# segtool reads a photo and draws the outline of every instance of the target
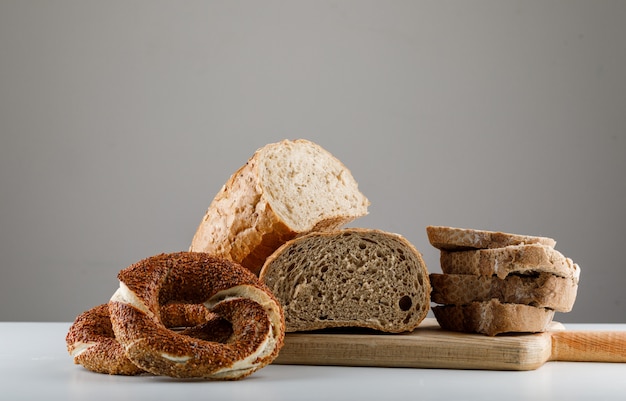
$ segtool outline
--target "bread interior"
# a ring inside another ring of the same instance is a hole
[[[292,142],[283,141],[282,146],[269,146],[264,149],[265,154],[260,159],[260,179],[270,206],[279,217],[295,231],[301,232],[338,227],[345,222],[347,216],[353,216],[347,220],[366,215],[369,202],[358,189],[358,184],[349,171],[340,161],[322,148],[308,141],[297,140]],[[316,227],[321,221],[324,226]]]
[[[375,233],[357,233],[346,230],[342,235],[311,235],[285,249],[265,270],[263,278],[281,302],[285,311],[287,331],[297,331],[336,327],[363,327],[392,332],[412,330],[422,321],[428,311],[430,290],[426,268],[419,253],[394,236]]]

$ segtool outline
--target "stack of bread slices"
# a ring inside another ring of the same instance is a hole
[[[480,333],[492,336],[502,333],[519,332],[545,332],[552,321],[555,311],[566,312],[571,310],[575,301],[580,273],[580,267],[554,248],[556,241],[552,238],[513,234],[491,231],[438,226],[428,226],[426,230],[430,243],[441,252],[440,261],[443,274],[433,273],[429,275],[432,288],[431,301],[436,304],[432,309],[437,320],[442,328],[455,331]]]

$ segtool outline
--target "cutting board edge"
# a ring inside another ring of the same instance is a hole
[[[457,333],[443,330],[432,321],[428,321],[412,333],[396,334],[370,334],[304,333],[287,333],[285,340],[285,344],[273,363],[279,365],[355,366],[458,369],[489,370],[535,370],[550,360],[552,343],[550,332],[543,333],[490,337],[478,334]]]

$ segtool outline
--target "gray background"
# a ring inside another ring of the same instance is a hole
[[[626,322],[625,267],[626,121],[626,1],[215,1],[0,1],[0,321],[72,321],[79,312],[106,301],[117,287],[116,272],[134,262],[157,253],[186,250],[208,204],[227,178],[260,146],[286,138],[308,138],[330,151],[349,167],[372,204],[369,215],[351,224],[403,233],[422,252],[431,272],[439,271],[437,251],[427,243],[426,225],[446,225],[550,236],[558,240],[557,249],[581,265],[582,277],[574,311],[556,316],[563,322]]]

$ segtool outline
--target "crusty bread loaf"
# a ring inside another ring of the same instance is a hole
[[[577,284],[581,270],[578,265],[553,248],[545,245],[533,244],[529,245],[512,245],[500,248],[450,252],[441,250],[440,263],[442,271],[447,274],[470,274],[486,276],[496,275],[501,278],[513,273],[544,272],[571,279]]]
[[[546,237],[523,235],[493,231],[471,229],[442,226],[428,226],[426,229],[428,238],[431,244],[437,249],[449,251],[455,251],[473,249],[499,248],[511,245],[530,244],[542,244],[550,247],[554,247],[556,243],[554,239]]]
[[[313,233],[292,240],[280,247],[266,262],[259,277],[272,291],[282,304],[285,313],[286,331],[303,331],[339,327],[362,327],[388,332],[412,331],[425,318],[430,306],[430,288],[427,269],[420,254],[410,242],[400,235],[372,229],[348,228],[331,232]]]
[[[572,280],[545,273],[529,275],[510,275],[503,279],[493,276],[487,276],[452,274],[440,274],[432,273],[429,277],[432,288],[431,299],[434,303],[448,305],[463,305],[475,302],[482,302],[496,299],[503,303],[516,303],[552,309],[559,312],[571,312],[576,296],[578,287]]]
[[[496,299],[484,302],[475,302],[465,305],[450,305],[433,307],[433,311],[438,322],[443,329],[455,331],[478,333],[494,336],[501,333],[522,332],[542,332],[547,330],[554,316],[554,310],[526,305],[500,302]]]
[[[257,150],[244,166],[232,175],[212,201],[192,240],[190,251],[210,253],[231,259],[257,274],[268,256],[282,244],[300,234],[315,231],[335,229],[359,217],[366,215],[369,201],[359,190],[357,183],[345,165],[321,147],[309,141],[300,139],[293,141],[285,140],[278,143],[269,144]]]

